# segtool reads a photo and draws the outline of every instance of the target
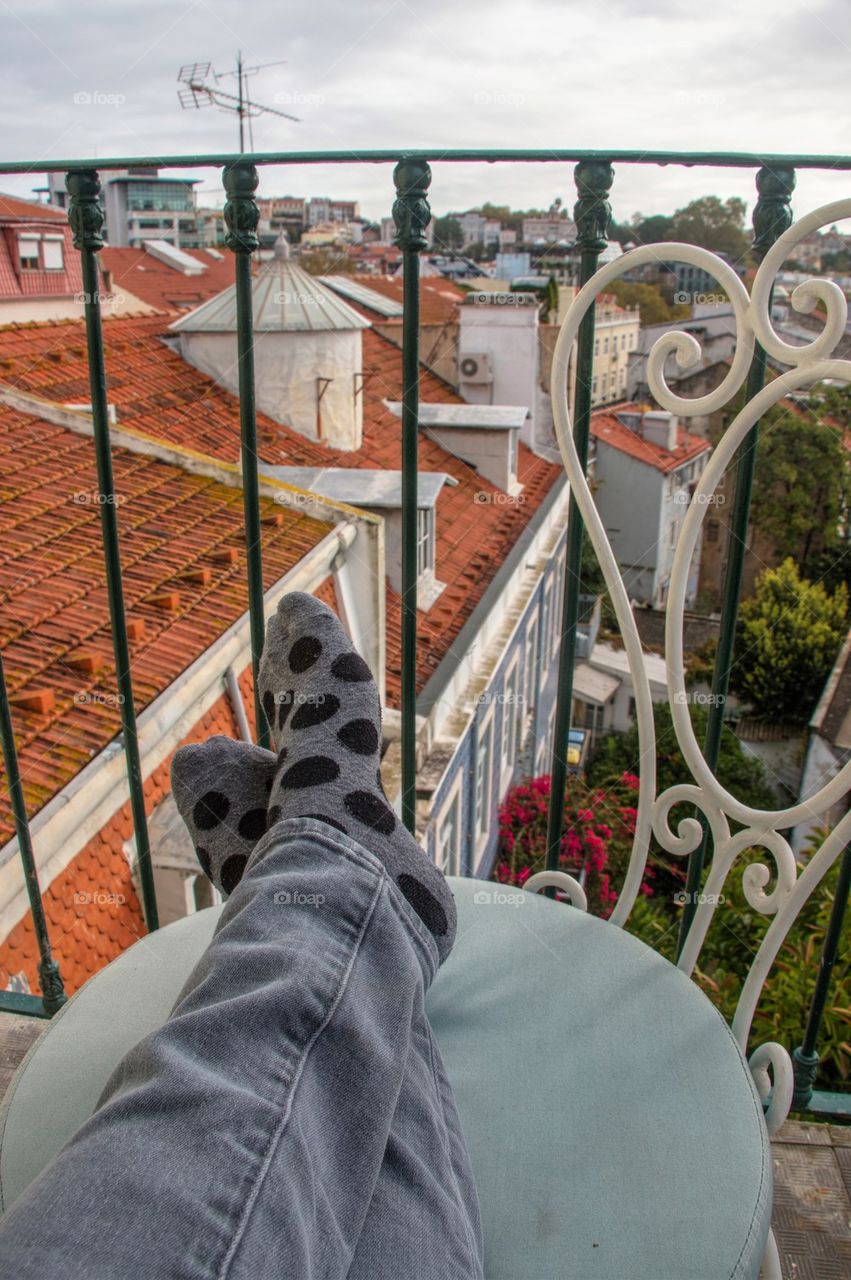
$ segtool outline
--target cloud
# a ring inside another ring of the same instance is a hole
[[[319,0],[283,15],[278,0],[178,0],[48,3],[44,0],[1,0],[4,20],[6,158],[52,159],[236,151],[236,120],[217,109],[181,112],[177,98],[176,72],[182,63],[210,61],[220,75],[232,71],[238,47],[249,65],[286,58],[286,64],[252,74],[249,91],[257,99],[303,118],[298,125],[268,114],[252,121],[255,148],[265,150],[340,150],[357,157],[365,149],[472,147],[632,148],[792,152],[847,150],[843,114],[849,41],[844,2],[769,4],[767,0],[718,0],[709,19],[688,0],[611,0],[604,12],[573,0],[414,2],[410,0]],[[489,200],[521,207],[547,205],[557,193],[569,206],[575,197],[571,165],[460,165],[435,162],[431,199],[436,213]],[[670,210],[708,191],[754,200],[753,172],[619,165],[611,198],[617,216]],[[260,193],[334,194],[359,200],[370,217],[388,212],[393,198],[391,167],[352,164],[263,170]],[[801,173],[796,204],[799,211],[849,192],[848,175]],[[220,203],[221,174],[213,169],[198,172],[203,202]],[[28,195],[38,179],[0,175],[0,188]]]

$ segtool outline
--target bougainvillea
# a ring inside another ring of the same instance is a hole
[[[569,779],[566,791],[564,820],[559,859],[561,869],[577,877],[584,870],[589,911],[604,918],[612,913],[629,859],[635,827],[638,777],[624,772],[616,781],[605,788],[590,788],[579,776]],[[499,810],[500,846],[493,877],[499,882],[522,887],[532,874],[545,868],[546,858],[547,818],[551,785],[550,776],[544,775],[519,783],[510,790]],[[644,894],[651,896],[653,869],[648,867],[641,887]]]

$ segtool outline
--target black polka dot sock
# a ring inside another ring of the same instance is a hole
[[[269,826],[286,817],[313,817],[353,837],[383,862],[390,876],[434,936],[442,960],[448,955],[455,937],[456,915],[454,900],[444,876],[421,849],[387,803],[380,780],[380,701],[370,670],[354,648],[334,613],[314,596],[292,592],[283,598],[268,625],[259,681],[262,702],[278,752],[277,770],[269,803]]]
[[[267,810],[277,765],[275,755],[256,746],[217,735],[203,743],[184,746],[174,754],[171,770],[172,793],[180,813],[190,832],[201,867],[217,888],[226,896],[231,893],[243,874],[248,858],[267,827]]]

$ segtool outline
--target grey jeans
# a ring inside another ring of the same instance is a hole
[[[0,1221],[1,1273],[20,1280],[137,1280],[447,1280],[482,1277],[480,1222],[473,1178],[449,1085],[424,1010],[424,995],[437,969],[437,947],[423,924],[369,850],[314,819],[288,819],[267,833],[222,914],[214,938],[191,975],[168,1021],[131,1050],[113,1074],[94,1114]]]

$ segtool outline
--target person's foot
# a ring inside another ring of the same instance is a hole
[[[267,808],[278,763],[273,754],[249,743],[217,735],[202,743],[183,746],[174,755],[171,770],[172,791],[179,811],[190,833],[203,872],[226,897],[231,893],[241,878],[251,852],[267,828]]]
[[[278,766],[269,802],[269,827],[287,817],[313,817],[351,836],[380,858],[395,883],[434,936],[442,959],[448,954],[455,936],[456,916],[454,900],[446,880],[395,815],[384,795],[379,772],[381,739],[379,695],[368,666],[355,650],[333,611],[310,594],[291,593],[283,597],[268,626],[259,675],[261,699],[278,751]]]

